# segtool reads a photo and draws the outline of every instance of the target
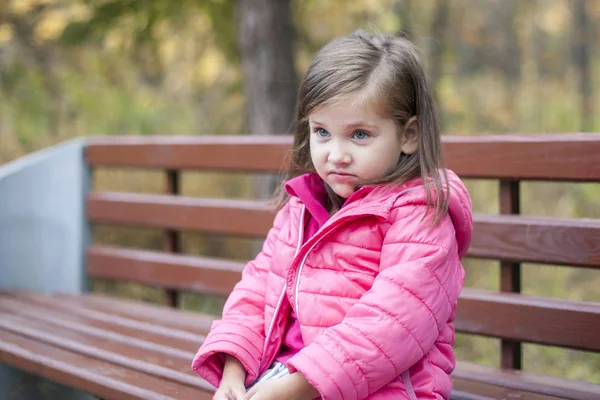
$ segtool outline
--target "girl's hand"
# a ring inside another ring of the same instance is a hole
[[[243,400],[246,393],[245,387],[242,380],[232,380],[231,382],[223,380],[217,391],[215,393],[212,400]]]
[[[243,400],[279,400],[283,399],[290,400],[312,400],[321,396],[318,392],[300,373],[297,372],[290,375],[277,379],[264,381],[251,388],[246,394]]]
[[[243,400],[246,393],[244,382],[245,382],[246,373],[240,361],[234,357],[226,354],[226,358],[223,372],[223,376],[219,387],[213,396],[213,400]]]

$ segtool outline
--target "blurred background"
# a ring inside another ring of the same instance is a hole
[[[403,32],[418,44],[435,84],[435,93],[442,113],[444,134],[457,135],[527,133],[600,132],[599,63],[600,0],[145,0],[0,0],[0,164],[72,137],[96,135],[179,135],[274,134],[287,132],[292,119],[296,88],[315,51],[333,38],[360,28],[391,33]],[[600,189],[597,184],[533,183],[522,183],[522,214],[567,217],[600,218]],[[579,300],[600,301],[600,275],[594,270],[529,265],[523,268],[523,293]],[[524,345],[524,369],[600,383],[600,355],[533,345]],[[243,175],[184,172],[181,185],[183,195],[252,197],[251,181]],[[94,173],[95,184],[98,189],[160,193],[164,190],[164,176],[160,172],[101,169]],[[251,257],[256,246],[246,240],[230,240],[185,233],[181,235],[183,253],[233,257],[244,261]],[[164,233],[154,230],[95,226],[95,242],[161,249]],[[498,364],[498,340],[458,336],[457,358],[494,365]],[[499,286],[499,263],[467,260],[467,286],[497,290]],[[161,303],[165,300],[163,291],[139,285],[94,281],[94,290]],[[496,182],[468,181],[476,212],[498,213],[498,186]],[[218,314],[224,299],[185,294],[181,307]]]

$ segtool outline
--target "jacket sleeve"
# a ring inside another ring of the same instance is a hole
[[[349,311],[341,323],[328,329],[287,362],[291,372],[298,371],[315,387],[325,400],[361,400],[388,384],[427,354],[433,346],[443,326],[454,317],[458,296],[464,280],[464,272],[458,256],[454,229],[450,216],[445,216],[435,227],[431,227],[430,214],[422,220],[425,206],[412,204],[394,209],[397,213],[384,238],[380,262],[380,270],[372,286]]]
[[[274,220],[273,226],[268,233],[260,253],[246,265],[242,273],[242,278],[236,285],[224,305],[222,319],[214,321],[208,335],[193,360],[192,369],[214,386],[218,387],[221,381],[224,364],[225,354],[229,354],[239,359],[247,372],[246,386],[258,378],[260,361],[262,356],[265,339],[264,318],[266,282],[271,263],[271,257],[276,239],[283,226],[287,222],[289,214],[289,201],[277,214]]]

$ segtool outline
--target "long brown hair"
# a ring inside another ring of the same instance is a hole
[[[296,108],[294,142],[286,181],[307,172],[315,172],[310,153],[310,134],[308,115],[317,108],[329,105],[350,93],[360,93],[360,100],[372,100],[383,106],[385,114],[395,121],[400,133],[411,117],[416,116],[419,130],[418,149],[414,154],[400,154],[396,167],[392,172],[371,184],[399,184],[422,176],[427,193],[428,211],[432,206],[435,210],[433,221],[437,221],[441,215],[447,211],[449,198],[449,186],[442,184],[446,181],[438,117],[432,91],[416,47],[407,38],[388,36],[379,33],[373,34],[359,30],[347,36],[335,39],[324,46],[315,56],[299,89]],[[328,209],[338,208],[343,201],[328,187],[329,199]],[[277,205],[282,206],[288,197],[280,186]]]

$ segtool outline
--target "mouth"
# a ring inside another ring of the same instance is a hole
[[[343,183],[349,182],[357,178],[356,177],[355,175],[339,171],[332,171],[328,173],[328,176],[333,180],[338,182]]]

